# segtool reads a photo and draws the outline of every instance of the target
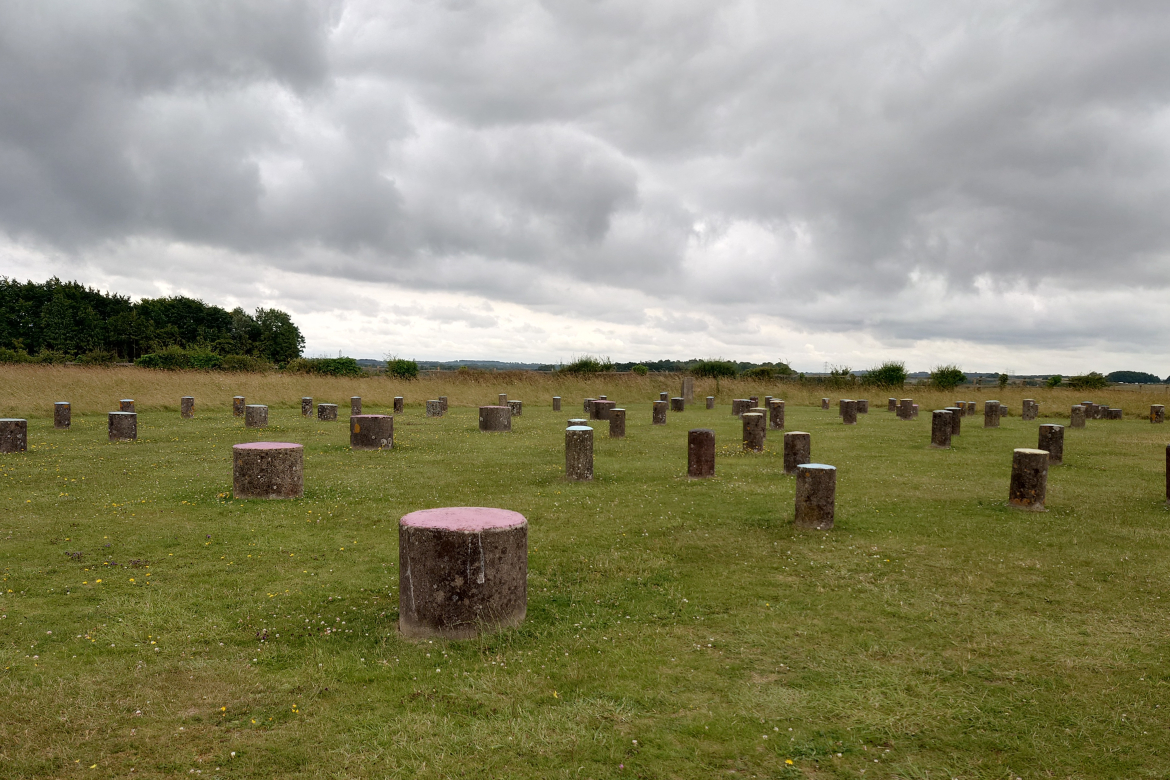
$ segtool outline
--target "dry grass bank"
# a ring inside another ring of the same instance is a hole
[[[609,374],[583,378],[531,372],[446,372],[410,382],[384,377],[343,378],[277,373],[260,374],[187,371],[160,371],[130,367],[113,368],[47,365],[0,365],[0,415],[37,418],[51,416],[53,401],[70,401],[76,414],[112,411],[120,398],[134,398],[139,410],[178,410],[180,396],[194,395],[198,409],[227,409],[234,394],[277,408],[298,407],[302,396],[311,396],[317,401],[343,404],[354,394],[362,397],[367,408],[388,408],[399,394],[412,406],[445,394],[455,406],[475,406],[494,402],[499,391],[530,403],[546,404],[553,395],[563,396],[567,412],[582,398],[605,394],[622,403],[645,402],[656,398],[659,392],[680,393],[681,376],[668,374]],[[694,380],[697,400],[713,394],[722,405],[734,398],[771,394],[795,405],[817,404],[820,398],[865,397],[879,410],[888,396],[913,397],[923,410],[942,408],[958,400],[999,400],[1009,405],[1012,414],[1018,414],[1024,398],[1034,398],[1041,406],[1041,417],[1065,417],[1070,406],[1084,399],[1122,408],[1127,418],[1146,418],[1153,403],[1170,404],[1170,386],[1134,388],[1121,387],[1098,391],[1013,387],[1005,389],[987,388],[978,393],[970,386],[946,393],[923,387],[906,387],[895,393],[872,388],[834,388],[752,380]]]

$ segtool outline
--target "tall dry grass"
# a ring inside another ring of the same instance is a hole
[[[400,394],[412,405],[444,394],[453,405],[472,406],[494,403],[499,392],[530,403],[546,404],[555,394],[564,397],[566,413],[584,398],[605,394],[621,403],[650,402],[663,390],[674,396],[681,392],[681,375],[665,374],[606,374],[580,377],[532,372],[444,372],[409,381],[379,376],[346,378],[277,373],[235,373],[188,371],[161,371],[132,367],[94,367],[16,364],[0,366],[0,415],[24,417],[50,417],[54,401],[69,401],[78,414],[116,410],[118,399],[133,398],[140,410],[178,410],[180,396],[195,396],[197,409],[229,409],[233,395],[244,395],[250,403],[262,403],[275,407],[299,407],[301,396],[311,396],[317,402],[345,404],[351,396],[361,396],[368,407],[385,408]],[[884,408],[888,396],[913,397],[922,410],[940,409],[957,401],[996,399],[1009,405],[1012,414],[1019,414],[1024,398],[1033,398],[1041,405],[1041,417],[1067,417],[1070,406],[1084,399],[1122,408],[1128,418],[1147,417],[1151,403],[1170,404],[1170,386],[1118,387],[1097,391],[1016,387],[975,389],[969,385],[946,393],[928,387],[908,386],[896,391],[859,387],[838,388],[773,381],[695,379],[696,402],[711,394],[720,405],[751,395],[774,395],[794,405],[816,405],[820,398],[868,398],[876,412]]]

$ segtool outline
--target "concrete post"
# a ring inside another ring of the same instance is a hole
[[[830,399],[824,396],[821,400],[821,410],[829,410],[829,403]]]
[[[1046,482],[1048,470],[1049,452],[1040,449],[1018,448],[1014,450],[1009,493],[1009,505],[1015,507],[1032,511],[1043,511],[1046,495]]]
[[[522,401],[516,400],[509,400],[508,405],[511,411],[512,417],[517,417],[522,416]]]
[[[448,402],[448,396],[439,396],[438,399],[441,405],[444,414],[447,412],[449,407]]]
[[[900,419],[905,420],[909,420],[913,418],[913,400],[909,398],[902,398],[899,403],[899,410],[898,414]]]
[[[130,412],[110,412],[108,416],[108,438],[109,442],[132,441],[137,440],[137,424],[136,413]]]
[[[626,430],[626,410],[619,408],[613,408],[609,410],[609,432],[610,438],[625,438]]]
[[[1085,428],[1086,424],[1086,410],[1084,406],[1079,404],[1071,407],[1070,420],[1070,428]]]
[[[574,426],[566,429],[565,442],[565,469],[566,479],[573,481],[588,481],[593,479],[593,428],[586,426]]]
[[[245,411],[245,428],[262,428],[267,426],[268,422],[268,407],[264,405],[251,404],[246,406]]]
[[[711,410],[715,408],[715,396],[707,396],[706,399],[706,409]]]
[[[557,412],[561,412],[561,406],[562,398],[558,396],[554,396],[552,400],[552,405],[553,411]]]
[[[868,399],[858,399],[856,403],[857,403],[857,414],[868,414],[869,408],[869,403]]]
[[[741,415],[752,408],[752,402],[748,399],[733,399],[732,402],[731,413],[736,416]]]
[[[796,474],[798,466],[809,463],[811,459],[811,436],[808,432],[793,431],[784,433],[784,472],[787,476]]]
[[[748,451],[763,452],[765,439],[765,422],[764,415],[756,412],[747,412],[742,416],[743,448]]]
[[[951,412],[944,410],[935,410],[932,415],[931,440],[931,447],[936,448],[949,449],[951,446],[951,428],[952,424],[951,419]]]
[[[54,428],[59,429],[67,429],[71,427],[71,404],[68,402],[55,402],[54,407]]]
[[[652,425],[666,425],[667,409],[667,402],[662,400],[653,402],[652,419]]]
[[[483,432],[511,432],[511,409],[509,405],[479,406],[479,430]]]
[[[434,417],[443,417],[442,403],[437,399],[432,399],[425,402],[425,416],[429,418]]]
[[[245,413],[246,400],[244,396],[234,396],[232,399],[232,404],[233,416],[238,417],[243,417]]]
[[[668,393],[664,391],[662,391],[659,395],[659,400],[662,401],[668,401],[669,399]]]
[[[685,410],[685,399],[681,397],[677,397],[670,399],[670,412],[681,412]]]
[[[694,401],[694,381],[693,377],[684,377],[682,380],[682,386],[680,396],[684,399],[684,403],[690,403]]]
[[[135,401],[132,399],[121,399],[119,402],[119,411],[128,412],[135,412]]]
[[[963,415],[963,410],[959,407],[949,407],[945,410],[951,413],[951,437],[960,435],[961,431],[961,423]]]
[[[715,470],[715,434],[713,430],[707,429],[691,429],[688,434],[688,478],[704,478],[714,476]]]
[[[404,412],[404,397],[394,397],[393,406],[393,410],[395,414],[400,414]]]
[[[338,409],[336,404],[319,403],[317,407],[317,416],[319,421],[336,421],[338,418]]]
[[[0,422],[0,454],[13,454],[27,451],[27,420],[18,418],[2,418]],[[111,441],[115,440],[111,432]],[[112,415],[121,413],[109,413]]]
[[[187,396],[180,399],[180,413],[182,419],[190,419],[194,417],[194,397]]]
[[[1000,420],[1001,406],[999,401],[995,400],[987,400],[984,405],[984,428],[998,428],[1000,425]]]
[[[393,417],[388,415],[355,415],[350,417],[350,441],[352,450],[388,450],[393,448]]]
[[[602,399],[594,400],[591,406],[591,419],[598,420],[608,420],[609,411],[616,406],[616,402]]]
[[[507,404],[508,398],[506,393],[498,393],[498,399],[497,406],[506,406]]]
[[[836,471],[835,467],[823,464],[806,463],[798,466],[796,474],[795,505],[795,524],[797,528],[816,530],[832,530],[835,518],[835,501]]]
[[[1165,422],[1165,405],[1151,405],[1150,412],[1150,417],[1151,423],[1161,424]]]
[[[1041,424],[1039,428],[1038,444],[1037,449],[1047,451],[1049,455],[1048,462],[1050,466],[1063,464],[1063,446],[1064,426],[1055,424]]]
[[[301,444],[278,442],[253,442],[233,445],[233,497],[237,499],[276,499],[299,498],[303,496],[303,448]]]
[[[362,399],[358,395],[350,398],[351,406],[351,416],[362,415]]]
[[[782,430],[785,426],[785,401],[781,400],[773,400],[772,405],[769,411],[769,427],[773,430]]]
[[[399,532],[399,631],[405,638],[462,640],[520,625],[526,617],[527,587],[527,520],[517,512],[493,508],[452,507],[417,511],[400,518]]]
[[[311,417],[313,414],[313,399],[310,397],[302,397],[301,402],[301,412],[303,417]]]
[[[848,425],[854,425],[857,423],[858,409],[857,401],[853,399],[844,399],[841,405],[841,415],[843,424]]]
[[[896,413],[898,410],[898,399],[892,397],[887,399],[887,411]]]

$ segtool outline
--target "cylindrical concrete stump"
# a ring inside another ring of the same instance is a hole
[[[497,406],[506,406],[508,401],[507,394],[505,393],[498,393],[498,399]]]
[[[500,509],[476,507],[453,507],[417,511],[404,516],[399,523],[399,630],[404,637],[460,640],[520,625],[526,617],[527,543],[527,521],[521,513]]]
[[[756,412],[746,412],[742,417],[743,445],[745,450],[760,452],[764,450],[765,434],[765,422],[764,415]]]
[[[609,411],[616,406],[616,402],[602,399],[596,399],[591,406],[591,418],[597,420],[609,420]]]
[[[766,439],[769,415],[768,410],[763,407],[754,407],[748,411],[751,413],[759,414],[762,419],[765,432],[764,434]]]
[[[1000,402],[993,400],[985,401],[984,410],[984,428],[995,428],[1000,426],[1001,406]]]
[[[769,428],[773,430],[782,430],[785,426],[785,401],[781,400],[773,400],[769,412]]]
[[[253,442],[233,445],[233,496],[237,499],[275,499],[298,498],[303,497],[303,448],[300,444],[281,442]]]
[[[1040,449],[1018,448],[1014,450],[1009,493],[1009,506],[1035,511],[1044,511],[1046,492],[1046,483],[1049,460],[1049,452]]]
[[[251,404],[246,406],[245,413],[245,424],[246,428],[259,428],[266,427],[268,423],[268,407],[265,405],[259,405]]]
[[[896,412],[898,408],[898,399],[894,398],[888,398],[887,403],[887,412]]]
[[[1165,405],[1151,405],[1150,412],[1150,417],[1151,423],[1165,423]]]
[[[511,432],[511,407],[507,405],[496,405],[479,407],[479,430],[486,432]]]
[[[350,417],[350,436],[351,450],[388,450],[393,448],[393,416],[383,415],[367,414],[369,415],[354,415]]]
[[[908,398],[905,398],[900,400],[898,408],[898,415],[900,419],[909,420],[913,418],[913,408],[914,404],[912,399]]]
[[[691,403],[694,399],[694,381],[693,377],[685,377],[682,379],[680,396],[683,397],[686,403]]]
[[[971,416],[975,415],[977,412],[977,406],[976,402],[971,401],[966,403],[966,409],[965,411],[966,415]]]
[[[829,404],[830,398],[821,398],[821,406],[822,410],[829,410]]]
[[[585,398],[583,404],[583,412],[587,418],[592,416],[592,404],[598,399],[592,398]]]
[[[951,419],[952,415],[951,412],[944,410],[935,410],[932,414],[931,439],[931,448],[944,448],[949,449],[951,446],[951,428],[952,424]]]
[[[1119,408],[1111,408],[1106,411],[1108,411],[1108,415],[1107,419],[1114,420],[1123,420],[1123,409]]]
[[[126,412],[136,412],[134,399],[121,399],[119,402],[119,411]]]
[[[360,415],[362,414],[362,398],[355,396],[350,398],[351,406],[351,416]]]
[[[797,467],[795,494],[795,527],[816,530],[831,530],[834,524],[835,512],[836,467],[823,464],[806,463]]]
[[[755,408],[759,407],[759,396],[749,396],[748,400],[751,402],[751,408]]]
[[[667,402],[662,400],[653,402],[652,417],[652,425],[665,425],[667,420]]]
[[[669,397],[668,392],[662,391],[664,392],[660,392],[659,399],[661,401],[668,401]]]
[[[955,402],[953,407],[949,407],[947,408],[959,409],[959,416],[962,417],[966,415],[966,404],[963,402]]]
[[[448,410],[448,396],[439,396],[438,399],[441,405],[442,410],[445,414]]]
[[[1025,421],[1031,421],[1035,419],[1035,415],[1033,412],[1033,406],[1035,403],[1034,399],[1024,399],[1022,403],[1021,415],[1021,419]]]
[[[841,415],[843,424],[848,425],[853,425],[857,423],[858,410],[857,401],[852,399],[844,399],[841,405]]]
[[[917,419],[919,412],[919,404],[911,404],[911,419]]]
[[[1086,424],[1086,408],[1082,405],[1075,405],[1071,407],[1070,418],[1070,428],[1084,428]]]
[[[731,411],[732,415],[739,416],[751,409],[752,405],[750,399],[732,399]]]
[[[27,423],[26,419],[4,418],[0,420],[0,454],[6,454],[23,452],[27,451]]]
[[[715,405],[715,398],[712,396],[708,396],[706,399],[706,408],[710,410],[710,409],[714,409]]]
[[[437,399],[433,399],[425,401],[425,417],[442,417],[443,415],[442,403]]]
[[[301,412],[303,417],[311,417],[313,414],[313,399],[310,397],[302,397],[301,402]]]
[[[330,404],[320,403],[317,407],[317,416],[320,421],[336,421],[338,418],[338,408],[336,404]]]
[[[811,434],[806,432],[794,431],[784,433],[784,474],[789,475],[796,474],[798,466],[811,462]]]
[[[393,404],[393,409],[395,414],[400,414],[404,412],[404,397],[394,397]]]
[[[1063,445],[1064,427],[1056,424],[1041,424],[1039,428],[1038,444],[1037,449],[1044,450],[1049,453],[1049,465],[1061,465],[1063,461]]]
[[[110,412],[108,416],[108,438],[109,442],[128,441],[135,441],[137,437],[137,422],[136,413],[130,412]]]
[[[610,438],[624,438],[626,431],[626,410],[619,408],[611,408],[609,411],[609,432]]]
[[[772,396],[764,396],[763,403],[759,406],[764,409],[770,409],[771,402],[774,400]]]
[[[681,397],[670,398],[670,412],[683,412],[685,409],[685,399]]]
[[[593,479],[593,429],[588,426],[573,426],[566,429],[565,438],[565,477],[571,481],[587,481]]]
[[[603,401],[608,400],[608,397],[605,395],[599,395],[597,400],[599,400]]]
[[[868,414],[869,408],[869,404],[868,399],[857,399],[857,414]]]
[[[511,411],[512,417],[517,417],[522,416],[522,401],[516,400],[509,400],[508,405]]]
[[[715,434],[713,430],[707,429],[691,429],[688,434],[688,477],[695,478],[704,478],[713,476],[715,472]]]
[[[54,428],[59,429],[67,429],[71,427],[71,404],[68,402],[55,402],[54,407]]]
[[[557,412],[561,411],[561,397],[555,396],[552,400],[552,405],[553,411]]]
[[[182,419],[191,419],[194,415],[194,397],[187,396],[180,399],[180,413]]]
[[[951,413],[950,424],[951,422],[951,437],[960,435],[961,431],[961,425],[963,414],[962,408],[958,407],[949,407],[945,410]]]
[[[233,416],[238,417],[243,417],[246,404],[246,400],[244,396],[234,396],[232,399],[232,404]]]

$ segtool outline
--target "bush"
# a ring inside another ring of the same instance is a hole
[[[738,368],[734,362],[721,360],[702,360],[691,366],[690,372],[697,377],[716,378],[734,378],[738,373]]]
[[[862,385],[881,388],[900,388],[904,386],[907,378],[904,362],[887,361],[879,366],[866,371],[862,378]]]
[[[563,366],[559,369],[562,372],[572,374],[592,374],[610,371],[612,367],[612,363],[609,358],[595,357],[586,355],[577,359],[570,363]]]
[[[252,355],[223,355],[220,364],[218,368],[223,371],[242,372],[262,372],[267,370],[272,366],[267,362]]]
[[[339,357],[337,358],[297,358],[288,362],[286,370],[296,373],[302,373],[335,376],[343,376],[356,377],[363,376],[364,372],[355,359],[348,357]]]
[[[1002,373],[997,376],[998,387],[1002,389],[1007,387],[1010,377],[1006,373]]]
[[[649,370],[647,366],[640,364],[638,364],[631,367],[630,371],[635,374],[639,376],[648,376]]]
[[[932,370],[930,377],[931,384],[938,389],[946,391],[954,389],[966,381],[966,377],[963,371],[955,365],[948,365],[944,366],[939,366]]]
[[[401,379],[412,380],[417,379],[419,372],[419,368],[417,362],[412,360],[400,359],[395,358],[386,361],[385,373],[389,376]],[[460,372],[469,373],[466,366],[462,366],[457,370]]]
[[[23,350],[15,350],[7,348],[0,348],[0,363],[19,363],[28,362],[29,356]]]
[[[190,363],[190,367],[194,369],[207,370],[211,370],[220,368],[223,361],[223,357],[213,352],[207,351],[198,351],[189,353]]]
[[[1154,384],[1161,383],[1161,379],[1155,375],[1146,372],[1134,371],[1114,371],[1105,376],[1109,382],[1129,384]]]
[[[117,362],[118,358],[117,354],[111,350],[93,350],[79,356],[76,361],[83,365],[108,365]]]
[[[146,368],[168,370],[184,369],[190,367],[190,356],[185,350],[177,346],[169,346],[157,352],[142,355],[135,361],[135,365]]]
[[[1053,388],[1057,387],[1061,385],[1063,381],[1063,377],[1060,375],[1053,375],[1048,377],[1044,385],[1049,388]]]
[[[1072,389],[1083,390],[1102,389],[1108,387],[1109,383],[1107,378],[1098,372],[1089,372],[1088,374],[1070,377],[1068,380],[1068,384]]]
[[[775,369],[770,366],[757,366],[744,371],[741,376],[744,378],[756,379],[768,381],[773,380],[776,374]]]

